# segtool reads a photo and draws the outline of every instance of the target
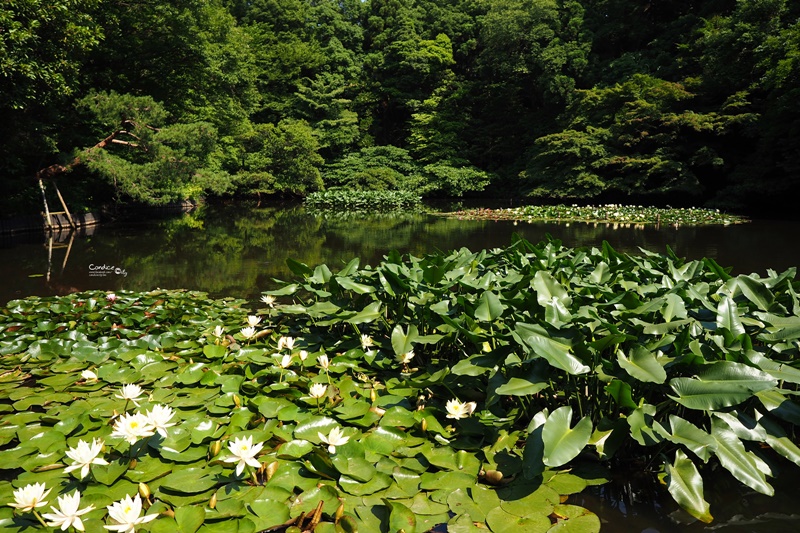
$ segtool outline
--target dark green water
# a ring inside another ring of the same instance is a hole
[[[54,241],[52,251],[45,237],[37,235],[5,242],[0,251],[0,301],[34,295],[51,295],[91,289],[118,290],[149,290],[157,287],[199,289],[216,296],[234,296],[258,300],[261,291],[276,287],[275,279],[292,279],[285,260],[291,258],[313,266],[324,262],[334,271],[358,256],[362,265],[376,264],[392,249],[416,255],[463,247],[475,250],[507,246],[514,232],[535,243],[550,235],[570,246],[600,246],[604,239],[621,252],[638,253],[640,247],[657,252],[665,252],[668,245],[679,255],[693,260],[708,256],[737,273],[765,273],[768,268],[780,271],[800,264],[800,248],[796,244],[800,223],[759,221],[731,227],[669,227],[637,229],[608,225],[466,221],[416,214],[360,218],[337,216],[313,217],[296,205],[234,205],[207,205],[194,212],[146,223],[108,224],[92,229],[88,234]],[[637,532],[658,533],[716,531],[727,533],[779,533],[800,531],[800,509],[794,500],[799,471],[793,469],[777,479],[775,497],[759,495],[733,481],[725,471],[711,478],[706,493],[712,502],[713,524],[683,523],[686,519],[663,489],[652,484],[652,477],[627,476],[595,491],[579,495],[574,501],[600,514],[604,532]]]
[[[768,267],[779,271],[800,264],[800,248],[795,245],[800,223],[760,222],[728,227],[669,227],[637,229],[598,224],[519,223],[446,219],[432,215],[374,216],[366,218],[309,216],[301,206],[261,205],[206,205],[192,213],[145,223],[107,224],[92,229],[88,235],[71,238],[62,235],[50,253],[47,240],[41,235],[31,235],[23,243],[18,239],[0,248],[0,301],[32,295],[49,295],[92,289],[121,290],[148,290],[156,287],[198,289],[216,296],[258,297],[261,291],[276,287],[274,280],[291,278],[285,259],[291,258],[313,266],[325,262],[333,271],[358,256],[362,265],[377,263],[392,249],[419,255],[434,251],[466,247],[472,250],[507,246],[515,232],[536,243],[550,234],[570,246],[599,246],[605,239],[618,251],[638,253],[640,247],[663,253],[669,245],[679,256],[695,259],[711,256],[724,266],[732,266],[735,273],[765,272]]]

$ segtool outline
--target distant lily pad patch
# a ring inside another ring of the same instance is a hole
[[[501,208],[497,209],[483,208],[468,209],[442,214],[449,217],[474,220],[554,221],[561,222],[580,222],[640,225],[670,225],[687,226],[710,225],[727,225],[745,223],[749,220],[740,216],[721,212],[717,209],[697,208],[662,208],[613,204],[595,206],[561,205],[530,205],[512,208]]]

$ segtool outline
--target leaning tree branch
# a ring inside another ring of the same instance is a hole
[[[105,148],[110,144],[118,144],[133,147],[141,150],[147,152],[147,147],[141,144],[141,138],[125,129],[121,129],[112,133],[91,147],[84,151],[84,154],[76,156],[73,160],[64,165],[59,164],[55,164],[39,170],[35,175],[35,179],[40,180],[46,179],[50,180],[66,173],[85,162],[83,155],[90,153],[96,150]],[[123,123],[136,127],[134,122],[127,120]],[[124,136],[134,139],[136,142],[118,138]],[[151,127],[155,131],[159,130]]]

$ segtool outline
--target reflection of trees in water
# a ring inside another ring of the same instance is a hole
[[[620,252],[639,253],[640,248],[662,253],[670,246],[678,256],[697,259],[707,256],[716,258],[722,266],[735,266],[738,272],[764,271],[764,265],[776,259],[775,250],[782,250],[784,262],[793,260],[789,254],[800,254],[794,247],[786,247],[787,234],[796,234],[797,226],[778,227],[749,224],[727,227],[635,228],[602,224],[514,223],[510,221],[466,221],[411,212],[354,216],[333,214],[312,217],[299,205],[258,205],[237,203],[229,205],[207,205],[191,213],[141,226],[99,226],[94,236],[76,239],[65,271],[54,280],[67,287],[146,290],[157,287],[201,289],[217,296],[252,296],[275,286],[273,278],[285,280],[293,278],[285,263],[290,258],[314,266],[324,263],[335,271],[357,256],[363,265],[376,264],[392,249],[421,256],[439,249],[446,251],[466,247],[474,251],[507,246],[515,232],[533,243],[542,241],[548,233],[568,246],[601,246],[604,239]],[[87,277],[87,267],[94,261],[125,267],[129,273],[126,279]],[[24,279],[12,281],[27,294],[46,293],[48,289],[38,287],[26,276],[44,269],[31,267],[25,271]],[[13,265],[46,261],[46,251],[37,246],[30,262],[19,250],[13,253]]]

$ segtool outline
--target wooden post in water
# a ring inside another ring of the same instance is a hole
[[[39,179],[39,185],[42,195],[44,208],[45,222],[45,229],[52,229],[52,223],[48,205],[46,197],[46,193],[44,185],[42,179]]]
[[[55,188],[56,192],[68,221],[72,229],[77,229],[74,221],[59,190],[54,180],[53,184]]]

